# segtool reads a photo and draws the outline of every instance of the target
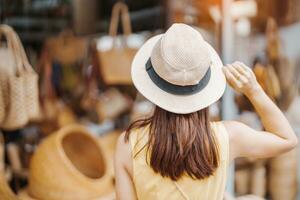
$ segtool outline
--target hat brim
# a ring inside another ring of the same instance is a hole
[[[186,114],[190,113],[195,112],[209,106],[221,98],[225,90],[226,84],[226,80],[222,70],[223,65],[221,60],[215,50],[207,43],[207,47],[210,53],[211,58],[212,62],[211,69],[211,76],[209,81],[205,88],[195,94],[189,95],[176,95],[166,92],[155,85],[150,78],[145,68],[145,64],[151,55],[152,50],[154,46],[157,42],[164,34],[160,34],[151,38],[140,48],[136,54],[132,63],[131,74],[133,83],[139,92],[146,98],[156,105],[168,111],[175,113],[182,114]]]

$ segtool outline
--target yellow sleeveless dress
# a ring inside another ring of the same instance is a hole
[[[165,178],[154,172],[150,166],[146,162],[146,156],[147,148],[142,148],[148,143],[148,128],[140,129],[133,131],[130,135],[130,140],[133,158],[133,180],[138,199],[141,200],[222,200],[224,195],[225,187],[227,176],[229,161],[229,141],[227,132],[222,122],[211,122],[211,126],[219,144],[220,164],[214,175],[202,180],[194,180],[188,176],[184,176],[179,180],[175,182],[168,178]]]

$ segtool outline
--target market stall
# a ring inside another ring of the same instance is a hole
[[[1,1],[0,10],[1,21],[0,34],[0,200],[37,200],[41,199],[58,200],[109,200],[116,199],[113,163],[115,148],[118,137],[133,121],[151,116],[154,105],[139,94],[133,85],[131,77],[131,63],[136,52],[150,37],[162,33],[173,23],[184,23],[194,26],[216,50],[221,55],[224,65],[236,60],[244,61],[254,72],[258,81],[266,93],[286,115],[296,133],[300,133],[299,99],[300,85],[300,47],[297,43],[300,32],[299,0],[289,0],[284,3],[278,0],[274,1],[249,0],[245,1],[226,0],[222,1],[170,0],[124,1],[120,2],[112,1],[77,0],[53,1],[49,0],[17,1]],[[295,200],[299,194],[299,177],[298,148],[274,158],[266,159],[240,158],[233,162],[224,199],[256,200],[254,199]],[[264,129],[253,107],[246,97],[227,88],[224,97],[210,107],[211,120],[238,120],[257,130]]]

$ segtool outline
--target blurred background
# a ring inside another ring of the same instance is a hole
[[[0,199],[7,200],[27,199],[72,200],[115,199],[114,188],[113,156],[117,137],[132,121],[151,115],[153,105],[142,97],[133,86],[130,76],[130,65],[134,55],[140,46],[150,37],[162,33],[173,23],[180,22],[194,26],[221,56],[224,65],[239,60],[245,63],[252,68],[264,90],[284,113],[292,125],[296,133],[300,135],[300,0],[126,0],[122,1],[110,0],[0,0],[0,110]],[[232,165],[227,186],[227,192],[224,198],[228,200],[241,199],[300,200],[298,148],[275,158],[259,160],[251,159],[238,159]],[[239,120],[254,128],[262,130],[262,125],[252,106],[245,97],[228,88],[221,100],[210,107],[211,120]]]

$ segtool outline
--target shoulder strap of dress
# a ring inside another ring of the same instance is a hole
[[[188,196],[182,189],[177,182],[173,181],[174,184],[177,189],[185,200],[190,200],[190,198]]]
[[[229,161],[229,136],[227,131],[222,121],[217,121],[219,122],[212,122],[212,128],[219,143],[220,147],[221,159],[224,160]]]
[[[132,131],[129,138],[133,154],[137,153],[139,151],[147,144],[148,140],[148,136],[147,131],[148,131],[148,127],[146,127],[142,128],[133,130]]]

